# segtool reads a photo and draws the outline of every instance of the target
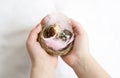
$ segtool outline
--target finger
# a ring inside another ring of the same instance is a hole
[[[40,25],[45,25],[48,20],[50,19],[49,15],[46,16],[42,19],[40,23],[42,24]]]
[[[41,30],[41,25],[39,23],[30,33],[28,39],[28,41],[32,42],[36,42],[37,40],[38,35]]]
[[[81,25],[77,22],[72,19],[71,18],[71,23],[74,31],[78,34],[82,34],[86,32],[85,31]]]

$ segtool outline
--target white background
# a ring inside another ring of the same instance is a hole
[[[120,78],[120,49],[120,0],[0,0],[0,78],[29,78],[31,64],[30,61],[28,54],[26,50],[25,43],[27,37],[31,29],[35,27],[45,15],[52,12],[57,11],[63,12],[65,14],[69,17],[74,19],[80,22],[87,32],[88,32],[90,44],[90,49],[91,53],[103,68],[114,78]],[[65,64],[60,58],[58,68],[56,74],[56,78],[77,78],[72,69]]]

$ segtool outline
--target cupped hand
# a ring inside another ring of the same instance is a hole
[[[88,37],[86,32],[85,31],[78,22],[75,21],[71,19],[71,23],[75,36],[75,38],[73,48],[69,54],[64,56],[62,56],[62,58],[66,63],[72,67],[74,66],[74,65],[78,60],[79,59],[83,57],[86,57],[89,53],[89,52]]]
[[[41,46],[39,42],[37,41],[38,35],[38,34],[41,30],[42,26],[41,28],[41,24],[38,24],[30,33],[26,43],[27,48],[32,62],[33,67],[35,64],[35,66],[39,66],[40,68],[40,66],[47,69],[48,70],[47,68],[51,68],[55,69],[57,67],[57,63],[58,63],[57,57],[49,55],[49,53],[48,55],[46,51],[45,53],[45,51]]]

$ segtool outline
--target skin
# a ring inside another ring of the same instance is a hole
[[[89,45],[87,33],[85,31],[78,22],[77,22],[73,20],[71,20],[71,24],[72,24],[75,35],[75,39],[74,46],[72,50],[69,55],[65,56],[62,57],[65,62],[70,66],[71,66],[79,78],[111,78],[107,73],[96,61],[91,55],[89,52]]]
[[[26,43],[27,48],[32,62],[31,77],[32,78],[54,78],[55,69],[56,69],[58,61],[57,59],[59,58],[55,57],[54,57],[47,54],[44,49],[42,49],[39,43],[40,42],[37,42],[38,33],[41,31],[41,26],[39,23],[30,33]]]
[[[75,41],[73,47],[73,48],[69,54],[65,56],[62,56],[62,58],[68,65],[72,67],[76,74],[79,78],[111,78],[105,71],[95,60],[91,55],[89,52],[89,48],[88,39],[87,33],[84,30],[79,23],[71,19],[71,24],[73,28],[75,36]],[[30,33],[26,43],[27,48],[32,62],[31,77],[32,78],[54,78],[55,76],[55,71],[57,67],[58,61],[56,56],[52,56],[46,53],[44,49],[42,49],[40,45],[37,41],[38,34],[41,30],[41,24],[38,24]],[[42,22],[40,23],[43,23],[43,19]]]

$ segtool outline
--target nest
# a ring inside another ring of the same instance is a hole
[[[57,50],[54,49],[46,45],[45,40],[45,39],[49,39],[49,38],[53,37],[57,39],[61,39],[63,42],[67,42],[65,41],[72,39],[70,38],[74,38],[74,35],[71,27],[70,26],[70,30],[66,29],[62,29],[62,31],[60,27],[62,26],[60,26],[56,23],[53,24],[48,26],[47,27],[47,23],[46,25],[42,25],[42,29],[40,33],[38,35],[38,41],[43,49],[49,54],[53,56],[60,56],[67,55],[72,49],[74,40],[73,40],[65,47],[61,49]],[[54,42],[53,44],[55,44]]]
[[[62,56],[68,54],[72,49],[73,42],[72,42],[64,48],[60,50],[55,50],[51,48],[46,45],[44,39],[42,38],[48,38],[55,35],[59,33],[59,31],[57,31],[57,26],[56,28],[57,25],[50,26],[49,28],[46,28],[45,24],[44,26],[41,27],[43,27],[41,32],[40,32],[38,36],[38,40],[43,49],[49,54],[55,56]],[[58,37],[63,38],[63,40],[65,41],[66,40],[63,35],[63,37],[62,36],[62,35]],[[49,32],[46,31],[49,30]],[[71,35],[73,34],[68,34]],[[53,27],[54,26],[56,27]]]

